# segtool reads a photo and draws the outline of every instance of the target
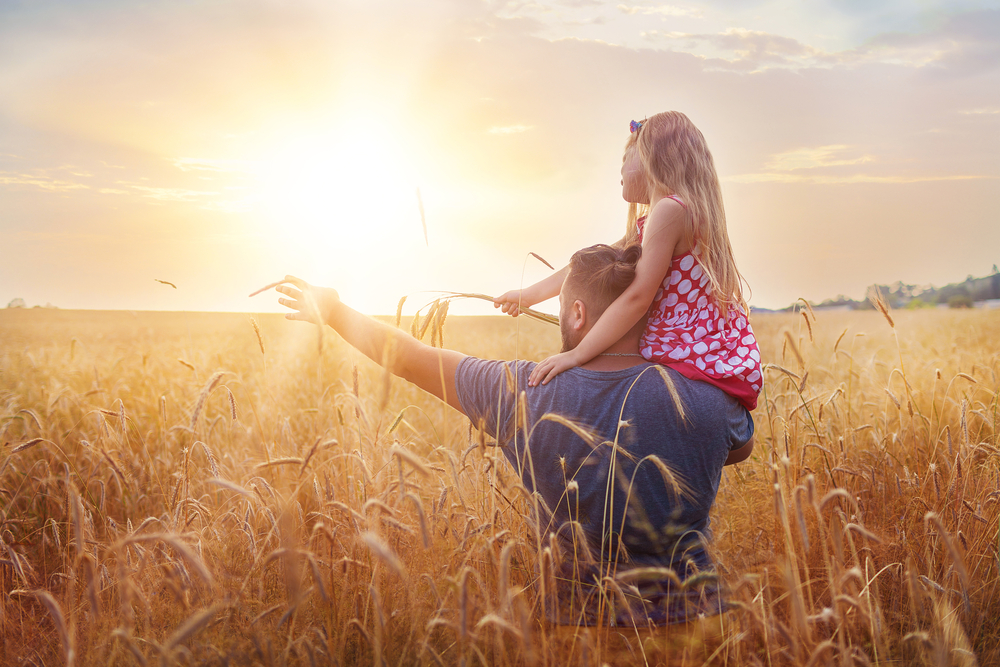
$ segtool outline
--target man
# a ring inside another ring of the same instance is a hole
[[[682,622],[696,615],[717,614],[722,608],[706,547],[710,513],[724,466],[747,459],[752,449],[753,421],[739,402],[707,383],[692,381],[664,367],[646,362],[638,353],[644,323],[639,323],[608,350],[585,365],[567,371],[548,384],[529,388],[527,381],[534,363],[488,361],[424,345],[407,334],[360,314],[341,303],[336,292],[289,276],[278,291],[291,298],[278,300],[293,310],[287,318],[329,324],[351,345],[398,376],[408,380],[466,414],[478,426],[494,437],[536,501],[534,521],[539,546],[551,548],[557,598],[549,609],[551,618],[561,623],[651,625]],[[641,249],[597,245],[574,254],[560,294],[560,324],[564,349],[572,349],[631,282]]]

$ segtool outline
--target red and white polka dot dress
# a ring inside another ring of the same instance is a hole
[[[670,367],[686,377],[711,383],[737,399],[750,411],[756,407],[757,397],[762,385],[761,360],[758,345],[746,314],[737,306],[730,309],[728,318],[724,318],[712,295],[711,282],[699,263],[696,254],[689,252],[673,256],[669,270],[651,305],[646,330],[641,340],[640,351],[645,359]],[[641,243],[645,218],[638,221],[639,240]]]

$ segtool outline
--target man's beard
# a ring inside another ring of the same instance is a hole
[[[575,346],[570,339],[569,333],[565,328],[561,328],[560,332],[561,336],[561,352],[567,352],[573,349]]]

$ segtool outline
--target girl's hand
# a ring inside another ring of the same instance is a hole
[[[528,384],[531,388],[540,384],[544,385],[564,371],[575,367],[579,365],[573,350],[551,356],[535,366],[529,378]]]
[[[494,304],[495,308],[501,308],[503,313],[516,317],[520,314],[519,306],[530,307],[532,304],[526,301],[523,294],[523,290],[511,290],[500,296],[494,298]]]
[[[286,319],[306,321],[321,325],[329,322],[334,309],[340,302],[338,293],[333,289],[313,286],[301,279],[291,276],[286,276],[285,281],[295,286],[282,285],[275,287],[277,291],[291,298],[279,298],[279,303],[294,311],[285,315]]]

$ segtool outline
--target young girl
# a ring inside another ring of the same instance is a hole
[[[754,409],[762,382],[759,349],[748,320],[748,310],[728,236],[720,188],[713,161],[702,134],[682,112],[663,112],[641,122],[632,121],[622,167],[623,198],[630,203],[626,233],[621,243],[643,245],[633,284],[610,306],[576,348],[547,358],[536,366],[529,379],[529,385],[545,384],[566,369],[582,365],[604,352],[642,318],[649,317],[639,350],[643,358],[672,368],[688,378],[712,383],[741,402],[749,411]],[[566,273],[566,268],[526,289],[511,291],[495,299],[495,306],[516,317],[520,307],[528,307],[558,294]]]

